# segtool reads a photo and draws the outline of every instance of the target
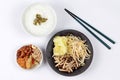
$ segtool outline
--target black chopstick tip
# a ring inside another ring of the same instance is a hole
[[[111,50],[111,47],[107,48],[110,50]]]
[[[65,11],[68,9],[64,8]]]
[[[114,40],[113,44],[117,43],[115,42]]]
[[[63,9],[67,12],[68,12],[70,11],[65,8]]]
[[[64,10],[67,12],[67,11],[66,7]]]

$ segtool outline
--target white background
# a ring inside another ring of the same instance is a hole
[[[0,3],[0,79],[7,80],[68,80],[66,79],[73,80],[120,80],[120,50],[120,0],[1,0]],[[88,69],[83,73],[77,76],[72,77],[68,77],[60,75],[53,71],[45,60],[44,61],[42,65],[39,69],[32,71],[23,70],[17,65],[15,60],[16,50],[23,45],[31,43],[37,45],[42,48],[43,52],[45,52],[45,49],[48,42],[51,37],[57,32],[66,29],[73,29],[78,30],[85,34],[90,40],[92,43],[94,50],[94,55],[92,63]],[[21,21],[22,15],[26,7],[35,2],[46,3],[52,6],[55,10],[57,14],[58,20],[57,25],[54,31],[50,35],[41,37],[36,37],[31,35],[25,31]],[[114,45],[104,40],[108,43],[109,43],[112,48],[113,49],[109,50],[105,47],[90,34],[80,25],[67,14],[64,10],[64,7],[68,9],[85,20],[110,37],[116,41],[116,44]]]

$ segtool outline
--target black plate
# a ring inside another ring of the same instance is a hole
[[[91,43],[89,39],[82,33],[78,31],[74,30],[65,30],[61,31],[55,34],[50,40],[47,46],[46,52],[47,60],[52,69],[58,73],[65,76],[74,76],[80,74],[86,70],[88,68],[92,61],[93,55],[93,48]],[[86,40],[86,44],[87,44],[90,51],[91,51],[90,56],[91,54],[90,59],[86,60],[85,61],[85,66],[79,68],[75,70],[71,73],[68,73],[59,71],[57,67],[55,67],[54,59],[52,58],[53,52],[54,43],[53,42],[53,38],[56,36],[65,36],[69,34],[73,34],[75,36],[79,36],[82,40]]]

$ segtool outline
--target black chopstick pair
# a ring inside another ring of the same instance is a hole
[[[106,47],[109,49],[111,49],[111,47],[107,44],[95,34],[89,29],[90,27],[92,29],[102,36],[113,44],[115,44],[115,41],[114,41],[101,32],[89,24],[85,21],[74,14],[68,10],[67,9],[63,9],[72,17],[80,24],[89,32],[98,40]],[[87,25],[89,27],[88,29],[85,25]]]

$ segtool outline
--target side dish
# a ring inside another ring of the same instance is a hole
[[[20,66],[25,69],[29,69],[33,68],[41,63],[41,61],[43,57],[42,58],[42,54],[38,47],[37,47],[33,45],[26,45],[24,46],[19,49],[18,48],[17,55],[17,62],[19,65]]]

